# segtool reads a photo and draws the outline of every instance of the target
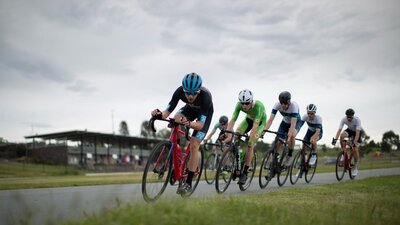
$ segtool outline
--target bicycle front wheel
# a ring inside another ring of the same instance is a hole
[[[249,188],[255,173],[257,162],[257,155],[254,150],[254,152],[253,157],[251,163],[251,167],[249,167],[248,172],[248,178],[245,184],[239,184],[239,187],[241,191],[244,191]]]
[[[336,177],[338,181],[341,181],[343,178],[346,171],[345,165],[344,152],[342,151],[338,154],[336,162]]]
[[[307,165],[308,169],[306,173],[305,174],[305,181],[308,183],[310,183],[314,176],[317,166],[318,161],[318,157],[317,157],[314,165],[310,166],[309,163],[309,162],[311,158],[311,154],[310,152],[308,159]]]
[[[216,168],[219,162],[218,163],[218,158],[217,154],[213,153],[209,155],[206,160],[205,165],[204,171],[205,177],[206,182],[211,185],[214,181],[215,180]]]
[[[295,156],[292,163],[290,170],[290,181],[293,186],[299,179],[302,172],[302,158],[301,151],[299,151]]]
[[[146,164],[143,175],[142,180],[142,191],[143,197],[146,202],[152,202],[156,200],[161,196],[165,189],[167,185],[169,178],[171,175],[172,161],[172,157],[170,153],[171,146],[169,142],[164,141],[157,144],[152,151]]]
[[[264,157],[260,167],[259,178],[259,184],[261,189],[263,189],[267,186],[273,175],[271,170],[272,168],[273,155],[273,151],[271,149],[269,152],[268,150],[266,154]]]
[[[235,171],[235,155],[232,150],[227,150],[223,155],[217,167],[215,188],[218,194],[221,194],[225,192],[229,186],[231,182],[233,174]]]

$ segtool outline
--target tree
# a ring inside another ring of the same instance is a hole
[[[158,131],[156,136],[160,138],[168,139],[171,133],[171,130],[167,128],[164,128]]]
[[[390,131],[388,131],[383,134],[382,141],[381,145],[382,151],[388,152],[394,149],[399,149],[400,146],[399,135],[395,134],[391,129]]]
[[[152,130],[149,124],[149,121],[146,120],[142,122],[141,126],[141,130],[140,135],[144,137],[155,137],[155,133]]]
[[[121,120],[120,125],[119,131],[121,135],[125,136],[129,136],[129,131],[128,126],[126,122],[127,121],[122,121]]]

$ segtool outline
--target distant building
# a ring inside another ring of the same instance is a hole
[[[154,144],[159,142],[162,139],[151,139],[140,137],[126,136],[77,130],[69,131],[45,134],[40,134],[24,137],[32,141],[27,141],[27,157],[38,159],[50,163],[67,165],[78,165],[89,168],[97,168],[114,166],[116,170],[124,170],[123,167],[140,166],[145,165],[147,159]]]

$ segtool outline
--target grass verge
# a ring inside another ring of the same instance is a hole
[[[300,188],[282,189],[272,192],[265,192],[261,194],[233,196],[224,196],[208,199],[191,199],[163,201],[152,204],[143,204],[129,205],[109,211],[97,216],[91,216],[79,221],[65,222],[64,225],[92,225],[111,224],[115,225],[132,224],[157,224],[161,225],[184,224],[196,225],[211,224],[253,224],[274,224],[281,225],[294,224],[298,225],[309,224],[345,224],[386,225],[397,224],[400,220],[400,176],[387,176],[334,184]]]

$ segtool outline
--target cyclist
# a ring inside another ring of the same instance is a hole
[[[282,134],[287,134],[287,143],[289,151],[285,163],[285,165],[289,167],[291,165],[293,149],[295,144],[295,138],[300,128],[301,121],[298,104],[294,101],[291,101],[291,95],[288,91],[284,91],[279,94],[279,102],[276,103],[273,108],[270,117],[267,122],[265,130],[269,129],[278,111],[282,114],[283,118],[278,130],[279,134],[278,133],[278,138],[282,140],[286,137]],[[282,144],[280,141],[277,144],[277,149],[281,149],[280,148]]]
[[[228,123],[228,117],[224,115],[219,118],[219,122],[215,124],[214,128],[212,130],[207,136],[204,140],[205,143],[207,143],[219,128],[220,132],[221,131],[218,136],[216,143],[221,143],[228,144],[232,142],[232,138],[230,137],[228,137],[227,133],[223,132],[222,131],[227,129]]]
[[[340,123],[339,128],[335,137],[332,141],[332,145],[335,145],[337,140],[340,134],[340,142],[341,148],[345,148],[345,143],[344,138],[349,137],[349,138],[353,137],[354,153],[353,151],[355,161],[354,170],[352,170],[352,176],[357,176],[358,172],[359,152],[359,147],[362,141],[361,140],[361,130],[362,130],[360,117],[354,116],[355,112],[352,108],[348,108],[345,112],[346,117],[343,118]],[[342,132],[342,130],[345,123],[347,125],[347,129]]]
[[[237,132],[242,134],[250,132],[250,137],[247,148],[245,159],[245,165],[242,174],[240,175],[238,184],[245,184],[247,179],[248,172],[248,168],[251,166],[251,162],[253,157],[253,150],[257,140],[260,136],[263,130],[266,123],[266,117],[265,108],[262,102],[258,100],[253,100],[253,94],[249,89],[245,89],[239,92],[239,101],[236,105],[231,119],[228,124],[228,130],[232,130],[240,112],[240,111],[244,112],[247,116],[240,124],[236,130]]]
[[[301,122],[301,127],[306,122],[308,126],[308,129],[306,134],[303,139],[306,144],[311,144],[312,151],[310,160],[309,161],[309,165],[311,166],[315,165],[315,164],[317,157],[317,141],[321,139],[323,134],[322,123],[322,118],[318,115],[316,115],[316,112],[317,108],[315,104],[310,104],[306,106],[307,114],[303,115]]]
[[[192,181],[196,168],[202,165],[198,165],[199,153],[199,147],[209,128],[213,113],[213,105],[211,93],[204,87],[202,87],[202,79],[197,73],[189,73],[183,77],[182,85],[176,89],[166,109],[162,112],[158,109],[153,110],[151,113],[152,116],[164,119],[168,117],[178,104],[179,100],[180,100],[187,104],[179,110],[174,117],[175,121],[179,121],[194,130],[190,142],[190,156],[188,164],[188,174],[186,182],[178,189],[177,193],[183,195],[191,191]]]

